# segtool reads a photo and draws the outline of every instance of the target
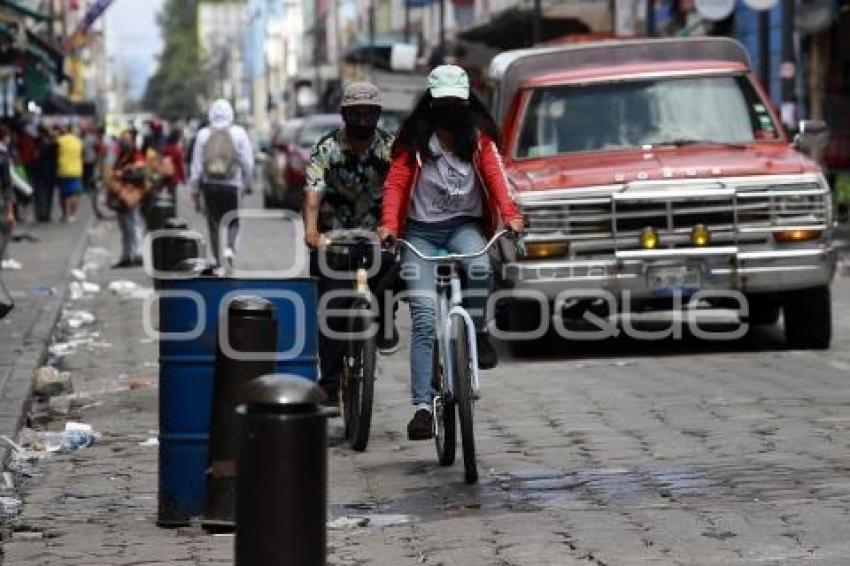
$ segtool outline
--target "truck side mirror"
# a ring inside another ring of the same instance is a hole
[[[825,149],[829,141],[829,129],[827,124],[821,120],[801,120],[799,124],[799,131],[795,136],[793,142],[793,146],[797,149],[809,155],[820,153]]]

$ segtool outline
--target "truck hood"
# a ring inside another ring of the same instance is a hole
[[[789,174],[820,171],[816,164],[787,145],[773,142],[748,145],[741,149],[716,145],[654,148],[650,150],[635,150],[587,153],[511,162],[507,166],[509,175],[515,186],[521,192],[564,188],[614,185],[637,181],[687,179]]]

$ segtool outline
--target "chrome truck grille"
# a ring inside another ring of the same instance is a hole
[[[661,248],[691,247],[690,234],[694,225],[703,224],[711,230],[711,246],[754,245],[769,243],[772,232],[793,229],[826,229],[830,221],[831,200],[828,188],[817,181],[790,185],[730,186],[703,186],[631,190],[600,196],[569,198],[565,197],[566,190],[558,191],[559,197],[547,200],[543,194],[521,201],[530,240],[543,241],[570,241],[570,256],[594,256],[611,254],[619,250],[638,249],[640,230],[652,226],[661,234]]]

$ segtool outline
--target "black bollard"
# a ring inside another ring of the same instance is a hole
[[[149,203],[147,208],[146,221],[148,231],[153,231],[165,228],[166,221],[175,216],[175,204],[174,200],[168,191],[161,190],[149,197]]]
[[[220,531],[232,530],[235,525],[236,463],[239,436],[238,432],[239,420],[235,410],[238,400],[238,391],[251,380],[275,371],[275,361],[273,355],[276,350],[277,328],[274,305],[271,301],[255,296],[239,296],[228,305],[228,319],[219,323],[228,325],[228,340],[231,348],[240,353],[266,353],[263,360],[241,360],[228,357],[223,351],[220,343],[217,349],[214,376],[214,387],[209,449],[210,465],[207,478],[206,508],[201,522],[204,529]]]
[[[325,395],[314,382],[299,376],[273,374],[254,380],[243,389],[237,410],[242,420],[238,461],[235,560],[236,566],[324,566],[326,562],[327,461],[327,428],[326,413],[318,405]]]
[[[166,220],[163,229],[173,232],[153,239],[151,252],[153,268],[157,271],[171,271],[176,269],[179,264],[185,260],[201,257],[200,237],[196,232],[189,231],[187,222],[183,219],[175,217]]]

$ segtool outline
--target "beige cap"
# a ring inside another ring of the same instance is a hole
[[[344,90],[342,98],[341,107],[360,106],[382,106],[382,102],[380,90],[373,84],[366,82],[356,82],[348,85]]]

